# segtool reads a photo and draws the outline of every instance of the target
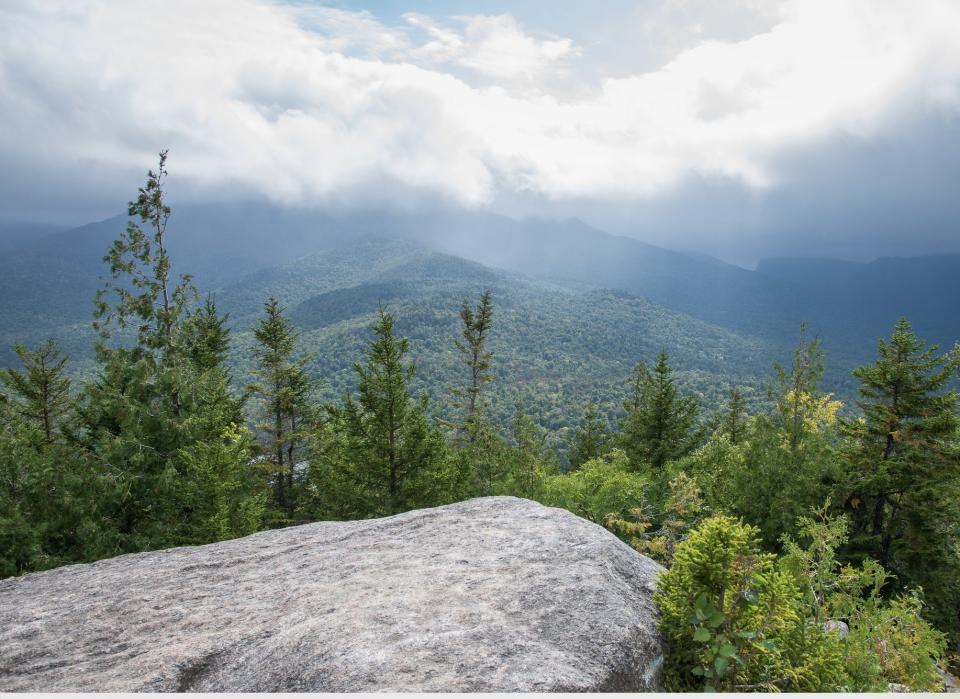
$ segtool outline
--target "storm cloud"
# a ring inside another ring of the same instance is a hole
[[[552,24],[527,1],[520,12],[439,16],[412,5],[408,11],[253,0],[102,2],[91,0],[34,3],[12,1],[0,9],[0,216],[86,219],[117,212],[161,147],[171,148],[174,195],[188,200],[254,196],[289,206],[461,206],[540,216],[578,216],[603,227],[674,248],[695,249],[748,264],[761,256],[795,253],[860,257],[958,249],[956,187],[960,170],[960,5],[949,0],[924,2],[796,0],[731,4],[726,16],[677,10],[691,3],[662,2],[648,15],[603,13],[582,28]]]

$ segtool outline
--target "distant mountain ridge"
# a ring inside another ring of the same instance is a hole
[[[176,272],[190,271],[201,291],[216,291],[219,306],[229,313],[239,332],[256,318],[266,294],[278,295],[297,321],[312,332],[343,323],[358,325],[380,300],[417,314],[442,302],[452,325],[461,300],[487,285],[559,308],[570,298],[578,299],[577,314],[591,315],[582,305],[588,291],[603,292],[594,303],[625,302],[608,321],[622,324],[611,335],[594,328],[595,342],[619,343],[628,332],[644,332],[641,326],[628,326],[620,312],[637,299],[680,319],[673,333],[664,325],[648,340],[695,363],[683,368],[695,372],[696,353],[676,349],[681,337],[702,335],[707,327],[722,329],[745,346],[765,347],[747,372],[759,380],[774,359],[786,360],[796,341],[800,320],[807,321],[810,335],[822,337],[827,354],[827,387],[852,395],[851,368],[874,358],[877,338],[888,335],[900,314],[911,318],[919,336],[949,346],[960,337],[960,321],[955,310],[960,294],[960,254],[886,259],[864,264],[834,260],[768,259],[751,271],[702,255],[677,252],[596,230],[580,221],[516,220],[484,212],[440,212],[424,214],[309,212],[250,204],[176,206],[170,222],[169,246]],[[92,333],[88,330],[93,296],[107,270],[101,257],[126,224],[126,217],[121,216],[66,231],[44,231],[28,237],[12,233],[18,244],[0,257],[0,366],[16,361],[11,348],[16,340],[34,344],[49,336],[57,337],[73,357],[88,356]],[[723,375],[724,368],[710,363],[710,375]],[[725,370],[732,376],[745,374],[732,364]]]

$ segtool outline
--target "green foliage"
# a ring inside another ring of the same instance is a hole
[[[274,485],[274,504],[286,522],[293,520],[299,487],[296,476],[297,464],[307,444],[315,413],[311,400],[315,382],[305,370],[309,355],[294,359],[298,335],[276,298],[269,298],[264,305],[265,314],[255,330],[258,382],[247,387],[247,392],[261,400],[263,418],[256,426],[263,436],[261,452],[266,460],[262,465]]]
[[[42,432],[47,445],[53,443],[59,430],[61,421],[71,408],[72,402],[70,392],[71,382],[65,375],[66,357],[62,356],[53,341],[48,341],[34,352],[21,345],[16,345],[16,352],[23,366],[23,372],[12,369],[0,369],[0,381],[11,394],[9,399],[14,410],[22,417],[38,427]]]
[[[191,514],[185,521],[183,540],[190,543],[204,543],[234,538],[259,531],[263,527],[268,497],[258,486],[258,479],[254,476],[252,458],[254,451],[248,431],[244,428],[231,424],[218,439],[206,442],[197,442],[181,450],[180,457],[184,466],[178,499]]]
[[[100,503],[111,492],[112,484],[83,453],[62,440],[49,443],[41,426],[25,418],[0,400],[0,577],[49,568],[67,563],[115,554],[112,523],[104,516]]]
[[[736,388],[732,388],[730,392],[730,398],[727,411],[723,418],[721,425],[722,434],[727,437],[731,444],[735,445],[741,442],[745,438],[746,420],[746,407],[743,395],[740,390]]]
[[[894,574],[901,588],[916,586],[924,588],[932,619],[960,639],[960,487],[960,418],[958,414],[958,393],[947,388],[957,364],[951,355],[936,356],[936,346],[925,348],[925,343],[916,337],[906,319],[901,319],[889,341],[880,340],[877,363],[859,368],[853,373],[861,382],[859,407],[863,416],[843,421],[842,428],[848,440],[845,454],[848,466],[840,490],[852,523],[849,553],[855,557],[872,556]]]
[[[112,486],[96,504],[114,530],[113,551],[135,551],[196,541],[196,532],[205,526],[193,520],[206,516],[183,496],[191,490],[183,485],[192,465],[183,459],[220,440],[230,424],[243,422],[242,402],[232,396],[227,373],[219,361],[227,352],[228,336],[211,300],[200,310],[190,306],[196,294],[186,275],[173,287],[170,282],[171,261],[167,253],[167,223],[171,213],[163,194],[166,156],[163,151],[157,173],[151,171],[136,200],[130,203],[129,212],[151,227],[150,236],[132,221],[104,259],[110,266],[111,280],[97,295],[94,324],[100,335],[96,354],[99,366],[95,378],[86,384],[79,399],[76,444],[96,466],[96,471]],[[111,337],[114,326],[122,331],[118,337]],[[136,329],[135,338],[125,330]]]
[[[840,645],[804,616],[800,595],[791,576],[776,569],[773,555],[760,552],[757,530],[723,514],[704,520],[676,550],[673,565],[662,577],[656,599],[662,613],[661,627],[666,640],[665,686],[670,690],[693,691],[699,689],[730,690],[758,689],[800,691],[827,691],[842,685],[843,675]]]
[[[409,394],[408,385],[415,372],[414,365],[405,362],[409,344],[408,339],[395,337],[393,316],[381,310],[378,321],[373,328],[376,337],[367,345],[367,363],[355,365],[358,381],[356,398],[348,394],[340,406],[330,406],[327,427],[322,433],[311,468],[315,482],[331,484],[321,506],[327,516],[339,517],[346,513],[363,517],[387,515],[440,502],[448,497],[452,469],[446,458],[446,449],[442,434],[427,416],[428,403],[425,395],[416,401]]]
[[[630,469],[629,461],[624,451],[615,449],[606,456],[589,460],[574,471],[547,477],[543,483],[541,501],[547,505],[561,507],[595,523],[604,524],[613,516],[623,520],[628,519],[637,508],[643,505],[647,480]]]
[[[587,461],[602,456],[607,452],[610,439],[610,430],[606,419],[599,413],[595,404],[591,400],[585,408],[581,422],[577,429],[569,450],[569,459],[571,468],[577,468]]]
[[[625,406],[628,412],[624,419],[621,443],[636,470],[648,464],[655,470],[661,470],[668,461],[684,456],[695,447],[701,436],[696,427],[698,412],[696,400],[690,397],[679,397],[665,351],[661,351],[653,372],[648,372],[642,363],[636,367],[630,381],[631,395]]]
[[[686,538],[689,532],[700,520],[704,513],[704,506],[699,488],[694,480],[681,471],[669,484],[670,492],[662,512],[655,513],[638,508],[630,511],[635,520],[625,520],[616,516],[610,516],[605,524],[615,533],[628,535],[631,546],[639,552],[667,566],[671,565],[677,545]]]
[[[843,563],[837,553],[846,541],[848,526],[846,517],[829,517],[827,505],[811,517],[801,517],[797,527],[799,538],[808,542],[805,547],[785,537],[785,553],[780,562],[780,567],[794,576],[809,614],[818,625],[845,622],[850,632],[843,641],[844,663],[848,677],[844,689],[856,691],[886,691],[888,684],[896,683],[918,691],[933,691],[941,685],[936,668],[946,649],[945,637],[922,618],[923,603],[918,591],[911,591],[888,602],[882,594],[890,576],[876,561],[866,559],[860,567]]]
[[[775,379],[769,389],[770,410],[744,421],[736,445],[729,444],[729,437],[715,435],[706,453],[716,458],[703,485],[713,506],[739,515],[758,528],[767,547],[776,551],[784,534],[791,532],[797,519],[825,500],[831,493],[841,468],[836,449],[837,412],[842,405],[818,389],[823,359],[818,342],[805,342],[802,328],[800,340],[789,369],[775,364]],[[729,446],[719,447],[722,438]],[[703,473],[702,466],[692,471]]]
[[[463,325],[462,335],[463,340],[456,340],[456,346],[469,371],[469,379],[465,388],[453,391],[463,402],[463,421],[460,427],[461,432],[471,441],[476,440],[479,424],[484,419],[481,392],[484,384],[491,382],[493,378],[490,367],[493,354],[486,346],[493,319],[493,307],[490,291],[483,291],[475,311],[465,299],[460,314]]]
[[[128,204],[128,216],[137,217],[151,229],[149,235],[134,221],[129,221],[125,233],[115,240],[103,260],[110,265],[111,278],[97,294],[95,300],[94,326],[103,340],[109,339],[113,324],[122,329],[132,327],[137,331],[137,351],[166,353],[174,344],[174,334],[196,292],[188,275],[183,275],[175,286],[170,285],[171,261],[167,251],[167,225],[172,211],[166,203],[163,187],[167,173],[166,168],[167,151],[160,151],[158,171],[149,170],[146,185],[140,188],[136,199]],[[100,345],[99,353],[109,352],[105,345]]]
[[[656,599],[662,613],[661,627],[667,642],[664,684],[672,690],[884,691],[891,682],[916,690],[934,690],[940,683],[935,669],[945,650],[944,637],[922,619],[920,596],[912,593],[887,602],[880,594],[888,575],[876,562],[869,562],[859,569],[840,562],[836,552],[846,539],[846,520],[828,518],[824,507],[816,518],[802,517],[798,527],[806,546],[787,538],[782,559],[761,551],[757,529],[722,514],[703,521],[676,549],[672,567],[662,576]],[[845,637],[835,630],[840,621],[850,626]]]

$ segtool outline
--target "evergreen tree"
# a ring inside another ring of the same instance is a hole
[[[349,504],[355,515],[364,516],[392,514],[442,501],[448,494],[449,475],[444,472],[446,465],[443,436],[427,417],[427,398],[413,399],[409,393],[409,385],[415,373],[414,365],[405,362],[409,340],[394,336],[394,318],[381,309],[374,329],[375,337],[367,346],[367,363],[354,365],[358,380],[358,398],[346,396],[342,406],[331,410],[332,421],[344,434],[344,441],[337,446],[338,463],[327,462],[317,473],[327,473],[330,482],[340,484],[333,496]]]
[[[824,368],[824,354],[820,346],[820,340],[816,339],[811,342],[805,341],[805,325],[801,324],[799,341],[790,369],[786,369],[778,363],[773,364],[776,374],[775,381],[767,393],[775,407],[773,417],[781,432],[785,434],[791,451],[796,451],[801,448],[804,439],[811,429],[810,416],[818,410],[822,396],[818,387]]]
[[[767,547],[779,549],[781,538],[792,531],[798,518],[822,504],[829,495],[838,476],[834,432],[840,403],[820,390],[819,383],[823,370],[823,353],[818,340],[806,341],[805,328],[801,324],[799,340],[789,367],[774,363],[775,376],[767,392],[773,408],[768,413],[755,416],[749,423],[749,430],[741,444],[743,467],[732,474],[727,492],[731,495],[733,510],[759,529]]]
[[[625,405],[628,409],[621,440],[634,468],[639,469],[642,464],[648,464],[659,472],[668,461],[682,457],[693,449],[700,437],[697,427],[698,407],[695,399],[678,396],[666,354],[662,351],[652,374],[641,364],[635,369],[631,382],[632,395]]]
[[[648,369],[645,363],[641,360],[632,370],[627,382],[629,389],[627,398],[623,403],[623,407],[627,415],[627,423],[630,419],[630,416],[637,415],[646,404],[647,392],[651,382],[651,377]],[[626,422],[624,426],[626,429]]]
[[[42,432],[46,444],[53,444],[59,422],[69,410],[71,403],[70,391],[71,381],[63,374],[67,358],[62,356],[53,341],[48,341],[34,352],[21,345],[17,345],[15,350],[23,365],[23,372],[12,369],[0,369],[0,381],[11,393],[10,401],[18,414],[37,426]]]
[[[740,443],[743,439],[745,434],[745,423],[747,418],[744,399],[742,393],[738,388],[735,387],[730,390],[730,399],[727,411],[721,423],[721,430],[722,434],[726,435],[731,444],[736,445]]]
[[[158,171],[150,171],[135,200],[129,203],[128,214],[147,226],[149,235],[132,219],[103,260],[110,266],[110,279],[95,299],[94,326],[100,335],[95,352],[100,367],[96,379],[85,387],[78,411],[81,418],[81,442],[116,489],[102,499],[118,532],[118,550],[133,551],[195,541],[185,534],[193,529],[194,507],[184,496],[192,470],[183,457],[199,443],[222,441],[230,426],[240,420],[242,403],[230,394],[226,372],[220,362],[225,352],[226,334],[203,350],[197,328],[218,320],[212,304],[195,312],[190,308],[197,294],[187,274],[174,283],[171,277],[171,260],[167,252],[169,209],[165,199],[166,151],[162,151]]]
[[[569,459],[572,468],[577,468],[587,461],[602,456],[606,453],[610,436],[608,424],[605,418],[599,414],[596,404],[590,401],[585,408],[581,422],[575,434],[570,448]]]
[[[203,371],[225,367],[230,340],[227,315],[222,316],[218,313],[214,297],[209,294],[205,303],[187,316],[181,335],[182,350],[196,368]]]
[[[104,260],[110,267],[111,278],[96,295],[94,326],[105,340],[110,337],[110,328],[113,324],[122,329],[133,326],[137,333],[137,354],[153,352],[162,358],[174,345],[174,335],[189,304],[196,294],[189,275],[182,275],[177,283],[171,286],[171,261],[167,252],[167,226],[172,211],[165,200],[164,183],[167,173],[166,167],[167,151],[160,151],[158,170],[149,170],[146,185],[138,190],[138,197],[128,205],[128,216],[139,218],[149,229],[149,235],[133,220],[128,221],[126,230],[112,245]],[[101,354],[109,351],[102,343],[97,346]],[[109,301],[111,294],[115,297],[114,303]]]
[[[546,476],[555,474],[559,470],[555,461],[547,451],[547,434],[525,410],[523,404],[518,401],[512,423],[513,444],[506,450],[503,474],[495,489],[495,494],[506,494],[528,498],[536,498],[541,483]]]
[[[859,382],[861,417],[842,421],[842,428],[850,443],[847,451],[846,508],[853,522],[849,552],[856,557],[871,556],[895,574],[901,586],[922,585],[936,623],[954,633],[960,632],[960,464],[958,393],[947,389],[957,364],[949,355],[937,356],[937,346],[928,346],[915,336],[908,321],[902,317],[889,340],[880,340],[878,361],[853,371]]]
[[[467,434],[469,441],[475,441],[479,427],[478,423],[481,419],[482,406],[481,395],[483,385],[493,380],[490,366],[493,354],[485,348],[493,321],[493,308],[490,291],[483,291],[475,311],[465,299],[460,314],[463,326],[462,333],[463,340],[455,343],[469,371],[469,379],[466,387],[455,392],[463,399],[464,420],[460,430]]]
[[[255,354],[258,363],[256,374],[261,381],[249,387],[249,391],[263,400],[266,420],[258,425],[268,436],[265,450],[272,460],[272,476],[277,506],[291,519],[296,508],[295,485],[296,466],[308,439],[312,416],[311,395],[314,385],[305,368],[310,355],[294,359],[298,332],[283,313],[284,309],[274,297],[264,303],[265,315],[254,332],[258,345]]]

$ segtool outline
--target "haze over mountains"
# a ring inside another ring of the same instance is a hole
[[[229,312],[236,339],[232,360],[239,382],[249,377],[251,328],[269,294],[279,298],[303,332],[303,348],[317,353],[310,369],[323,378],[326,394],[335,395],[352,385],[351,369],[380,303],[393,310],[421,368],[418,386],[445,400],[437,386],[453,383],[457,368],[454,346],[460,303],[490,288],[497,306],[497,331],[491,343],[502,388],[495,396],[495,413],[505,420],[519,399],[553,428],[575,423],[575,406],[592,397],[615,413],[624,378],[637,360],[651,361],[661,347],[671,354],[684,385],[700,396],[708,413],[720,408],[729,385],[740,384],[759,401],[773,361],[786,361],[797,340],[800,321],[807,322],[809,335],[822,337],[827,356],[826,387],[849,399],[853,392],[850,369],[871,359],[878,338],[887,335],[900,314],[909,317],[921,337],[949,346],[960,336],[960,320],[953,310],[960,293],[960,255],[881,259],[869,264],[817,259],[766,259],[753,272],[707,256],[680,253],[597,230],[579,221],[516,220],[494,214],[450,211],[428,214],[308,212],[261,205],[177,206],[170,224],[169,245],[176,271],[192,273],[201,292],[215,292],[220,309]],[[14,364],[13,343],[56,338],[84,372],[89,367],[92,299],[107,269],[101,258],[127,221],[120,216],[64,231],[6,225],[2,230],[5,250],[0,265],[0,365]]]

